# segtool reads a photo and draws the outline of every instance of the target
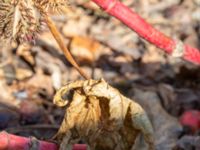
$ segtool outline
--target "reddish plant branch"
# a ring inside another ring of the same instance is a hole
[[[0,150],[32,150],[30,149],[39,150],[59,150],[58,145],[57,145],[53,143],[37,140],[36,138],[30,137],[31,138],[22,137],[10,134],[9,134],[6,132],[0,132]],[[76,144],[73,146],[73,150],[86,150],[86,145],[82,144]]]
[[[135,12],[126,6],[122,4],[119,0],[91,0],[94,2],[98,5],[109,14],[115,17],[121,21],[126,25],[133,30],[140,36],[156,46],[161,49],[162,49],[169,54],[172,54],[172,56],[177,57],[181,57],[191,62],[198,64],[200,64],[200,50],[191,47],[187,45],[183,45],[183,43],[179,41],[176,41],[172,39],[164,34],[160,32],[149,24]]]

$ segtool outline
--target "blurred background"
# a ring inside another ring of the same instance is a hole
[[[200,67],[180,59],[174,58],[165,54],[159,49],[140,38],[131,30],[114,18],[109,16],[101,10],[92,2],[85,0],[71,0],[66,13],[62,14],[50,14],[60,32],[65,39],[65,43],[83,70],[94,79],[98,79],[102,77],[113,86],[117,88],[125,95],[133,99],[142,105],[147,112],[151,120],[155,130],[156,145],[158,150],[178,149],[182,150],[200,150],[200,68]],[[21,44],[15,43],[10,43],[9,46],[0,45],[0,130],[4,130],[10,133],[25,136],[35,136],[40,139],[48,139],[52,137],[58,129],[66,110],[54,106],[52,102],[55,91],[67,82],[81,79],[79,74],[67,61],[45,25],[43,31],[38,36],[34,42]],[[194,47],[200,48],[200,0],[123,0],[123,3],[136,11],[151,24],[157,29],[175,39],[180,39],[186,43]],[[180,121],[187,112],[192,116],[183,121]],[[190,120],[191,118],[195,120],[195,124]],[[187,121],[189,125],[182,123]]]

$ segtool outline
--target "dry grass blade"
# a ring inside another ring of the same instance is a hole
[[[61,88],[56,94],[54,98],[54,103],[59,106],[63,106],[67,105],[65,117],[59,130],[57,134],[57,140],[61,143],[60,148],[62,150],[66,149],[70,149],[72,145],[80,140],[82,140],[86,142],[92,150],[127,150],[132,148],[137,137],[141,132],[144,136],[145,140],[148,144],[150,149],[154,149],[153,140],[153,133],[151,124],[145,112],[140,105],[133,101],[121,95],[119,91],[109,85],[102,79],[100,80],[94,80],[78,81],[70,83]]]

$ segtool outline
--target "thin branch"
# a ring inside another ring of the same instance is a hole
[[[75,67],[80,74],[81,75],[86,79],[90,79],[89,78],[85,73],[79,66],[75,60],[74,59],[70,52],[66,47],[64,43],[64,40],[62,36],[57,29],[55,25],[51,19],[48,15],[45,16],[46,22],[46,23],[48,26],[53,36],[57,42],[60,48],[63,52],[68,61],[70,62],[73,67]]]

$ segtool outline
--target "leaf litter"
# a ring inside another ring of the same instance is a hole
[[[144,109],[147,113],[152,123],[154,129],[155,143],[157,149],[163,150],[163,147],[170,150],[174,148],[187,150],[198,149],[199,129],[192,133],[188,127],[183,127],[180,132],[175,132],[180,126],[178,120],[182,114],[191,110],[200,111],[200,104],[199,67],[165,55],[153,46],[138,38],[136,34],[128,29],[115,19],[106,15],[91,3],[83,0],[79,0],[70,2],[69,12],[61,15],[52,15],[52,17],[65,38],[66,47],[74,44],[74,51],[79,48],[86,49],[87,54],[91,52],[90,57],[80,55],[76,51],[74,54],[77,60],[80,60],[82,68],[89,74],[93,72],[95,80],[102,77],[111,85],[119,89],[122,93],[138,102]],[[76,70],[67,63],[63,55],[59,51],[57,46],[49,32],[45,31],[39,37],[35,43],[24,48],[18,43],[10,44],[11,48],[4,47],[0,49],[0,87],[1,91],[0,100],[0,119],[1,129],[20,135],[34,136],[40,139],[46,138],[48,139],[55,134],[65,114],[64,109],[57,108],[52,103],[53,95],[56,89],[58,89],[67,82],[79,80],[80,77]],[[199,18],[199,0],[176,0],[172,1],[154,0],[125,0],[124,3],[134,9],[157,28],[162,30],[165,33],[177,39],[181,39],[185,42],[195,47],[199,47],[199,37],[200,33]],[[106,47],[107,53],[104,48],[99,56],[99,50],[93,51],[90,47],[88,48],[85,43],[93,43],[93,39],[100,44],[100,47]],[[31,110],[26,122],[20,112],[20,105]],[[135,146],[139,145],[139,150],[146,145],[140,141],[140,136],[135,141]],[[78,37],[84,39],[82,42],[72,42]],[[35,121],[35,115],[43,118]],[[91,61],[92,63],[85,63],[84,59]],[[44,111],[37,111],[36,106]],[[162,144],[158,144],[158,140],[162,140]],[[165,126],[158,125],[161,121]],[[91,55],[98,56],[92,59]],[[156,103],[150,103],[155,99]],[[139,91],[134,92],[136,87]],[[156,127],[155,122],[159,123]],[[95,68],[92,67],[94,62]],[[141,103],[141,98],[144,103]]]

